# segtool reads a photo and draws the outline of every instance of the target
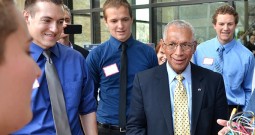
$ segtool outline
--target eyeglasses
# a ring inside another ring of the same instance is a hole
[[[175,50],[176,49],[178,45],[182,48],[182,50],[186,51],[187,50],[191,50],[196,42],[197,41],[189,42],[185,42],[180,44],[173,42],[168,43],[170,44],[166,44],[162,38],[163,43],[166,48],[166,49],[171,50]]]

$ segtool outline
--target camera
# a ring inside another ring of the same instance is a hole
[[[66,25],[68,26],[64,28],[64,34],[81,34],[82,32],[82,25]]]

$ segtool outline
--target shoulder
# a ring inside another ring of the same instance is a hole
[[[215,38],[211,39],[201,43],[197,46],[197,50],[210,48],[215,41]]]
[[[134,40],[134,43],[135,47],[144,49],[149,50],[154,50],[152,47],[147,44],[144,43],[137,40]]]
[[[57,43],[58,49],[59,47],[59,52],[62,58],[67,59],[74,59],[72,60],[79,59],[84,59],[82,55],[78,52],[69,47],[68,47],[64,45],[59,44],[61,43]]]
[[[251,51],[246,47],[242,44],[240,42],[236,41],[236,49],[241,51],[245,53],[251,54],[252,55]]]
[[[154,68],[147,69],[143,71],[137,73],[137,75],[139,78],[143,78],[145,80],[150,80],[155,77],[160,76],[160,75],[163,71],[164,74],[164,71],[166,75],[167,73],[166,66],[165,64],[161,64],[163,65],[152,67]]]
[[[95,53],[99,53],[105,50],[109,47],[109,40],[106,41],[100,44],[92,50],[91,49],[90,53],[95,54]]]
[[[109,53],[108,48],[110,47],[109,43],[109,39],[108,41],[102,43],[92,50],[91,50],[86,58],[87,63],[91,63],[93,62],[95,64],[99,62],[103,57],[104,59],[104,55],[108,55]]]

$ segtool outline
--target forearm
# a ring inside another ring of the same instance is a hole
[[[90,113],[86,115],[81,115],[80,117],[83,129],[86,135],[98,135],[97,125],[96,120],[96,114],[97,113],[94,112]]]

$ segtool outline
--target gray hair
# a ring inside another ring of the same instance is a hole
[[[194,41],[195,39],[195,32],[193,27],[189,22],[182,20],[174,20],[170,22],[164,27],[163,36],[163,40],[165,40],[167,36],[167,31],[169,27],[174,25],[175,26],[179,27],[180,28],[185,28],[191,30],[192,34],[192,37]]]
[[[64,4],[63,3],[63,7],[64,11],[67,11],[69,15],[70,16],[71,16],[71,12],[69,8]]]

